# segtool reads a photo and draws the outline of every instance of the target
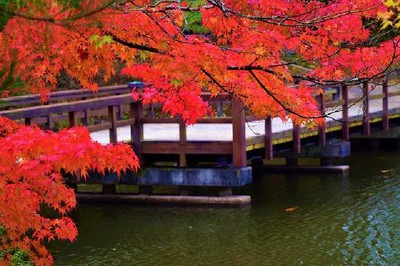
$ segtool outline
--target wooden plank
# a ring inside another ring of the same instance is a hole
[[[77,113],[73,111],[69,112],[68,115],[69,127],[73,127],[77,125]]]
[[[206,124],[228,124],[232,123],[232,118],[230,117],[211,117],[209,118],[201,118],[197,120],[197,123]]]
[[[232,141],[233,149],[233,167],[244,167],[247,165],[246,150],[245,121],[246,123],[244,107],[242,103],[237,99],[232,99],[232,113],[233,143]]]
[[[326,145],[326,124],[324,121],[324,123],[318,126],[318,146],[322,147]],[[325,96],[322,92],[318,97],[319,103],[319,109],[320,109],[322,114],[324,113],[325,107]]]
[[[223,155],[232,154],[232,141],[187,141],[184,145],[185,154],[208,154]],[[179,155],[180,151],[180,145],[178,141],[142,141],[142,154],[174,154]]]
[[[342,109],[342,139],[345,141],[349,141],[349,117],[348,112],[349,104],[348,93],[348,89],[347,85],[342,85],[342,98],[343,102]]]
[[[214,95],[208,92],[204,92],[202,93],[201,94],[201,98],[206,101],[212,101],[227,100],[231,99],[231,95],[227,93],[221,93],[217,95]]]
[[[197,120],[197,123],[206,124],[228,124],[232,123],[232,118],[228,117],[224,117],[218,118],[219,117],[215,117],[211,118],[201,118]],[[142,120],[141,120],[143,124],[155,123],[172,124],[170,123],[177,124],[180,122],[180,118],[142,118]]]
[[[273,148],[272,137],[273,139],[272,130],[272,120],[271,116],[268,116],[265,120],[265,134],[264,138],[265,146],[265,159],[270,160],[274,159],[273,158]]]
[[[117,106],[108,106],[108,118],[111,125],[111,127],[109,130],[110,143],[117,143],[118,139],[117,138],[117,127],[116,123],[117,119]]]
[[[52,124],[53,126],[54,122],[52,114],[48,114],[46,118],[47,118],[46,128],[49,130],[53,129],[52,128]]]
[[[121,127],[134,124],[136,123],[136,120],[133,118],[129,118],[131,119],[120,120],[116,121],[116,123],[117,127]]]
[[[218,100],[219,101],[216,101],[217,117],[222,117],[223,115],[223,102],[222,100]]]
[[[128,89],[127,85],[118,85],[116,86],[100,87],[97,92],[92,92],[94,91],[84,89],[78,90],[71,90],[55,92],[50,93],[48,99],[49,102],[64,101],[69,100],[73,100],[85,98],[106,96],[109,95],[118,94],[129,96],[128,98],[131,98],[128,93],[130,89]],[[30,95],[5,98],[0,99],[2,102],[2,107],[7,107],[11,106],[22,105],[37,104],[42,103],[40,99],[42,97],[38,94]],[[205,99],[216,100],[229,99],[229,94],[223,94],[216,96],[212,96],[208,92],[201,95]],[[94,100],[99,100],[98,98],[96,99],[90,99],[87,101]],[[130,101],[124,101],[125,103]]]
[[[293,132],[292,130],[293,138],[293,142],[292,149],[293,153],[298,154],[301,152],[301,141],[300,130],[300,126],[294,124],[293,127]]]
[[[79,99],[93,97],[104,97],[104,96],[127,93],[129,92],[127,85],[118,85],[114,86],[100,87],[96,93],[91,90],[85,89],[73,90],[69,90],[53,92],[49,94],[47,99],[49,103],[53,103],[59,101],[66,101]],[[18,96],[13,97],[5,98],[0,99],[2,102],[2,108],[4,108],[21,105],[42,104],[41,98],[40,94],[36,94],[32,95]]]
[[[133,143],[133,148],[135,152],[138,157],[140,163],[143,165],[144,163],[142,155],[142,148],[143,128],[142,119],[143,111],[143,107],[141,102],[132,102],[130,105],[130,116],[132,120],[133,118],[135,122],[131,124],[131,139]]]
[[[141,121],[142,124],[159,124],[157,123],[166,124],[177,124],[181,121],[180,120],[179,118],[156,118],[142,117],[140,121]]]
[[[233,150],[232,149],[232,142],[230,141],[187,141],[185,145],[185,150],[186,154],[208,154],[225,155],[232,154]]]
[[[87,108],[84,112],[83,121],[83,125],[87,126],[89,125],[90,117],[90,110],[88,109]]]
[[[261,119],[253,115],[247,115],[246,118],[246,122],[251,122],[260,121]]]
[[[104,130],[109,130],[111,127],[111,123],[107,122],[108,123],[104,123],[95,125],[88,126],[87,128],[90,132],[94,132]]]
[[[175,141],[142,141],[141,144],[141,153],[144,154],[179,154],[179,142]],[[134,149],[135,151],[136,153],[136,149]]]
[[[389,103],[388,99],[389,97],[388,88],[388,84],[387,79],[385,79],[382,86],[383,99],[382,102],[382,113],[383,111],[382,118],[382,130],[387,131],[389,130]]]
[[[92,99],[80,101],[79,102],[63,103],[41,106],[30,107],[13,110],[0,111],[0,116],[4,116],[14,120],[18,119],[39,117],[48,115],[49,113],[56,114],[71,112],[83,111],[89,109],[97,109],[104,108],[111,105],[116,105],[133,102],[133,100],[130,94],[124,94],[126,95],[111,96],[98,99]]]
[[[182,167],[186,167],[187,165],[186,153],[185,149],[186,137],[186,126],[182,120],[179,124],[179,166]]]
[[[370,128],[370,123],[369,104],[369,100],[370,102],[369,95],[370,95],[368,87],[368,82],[364,80],[362,89],[363,93],[363,99],[362,103],[363,113],[363,135],[370,136],[371,133]]]

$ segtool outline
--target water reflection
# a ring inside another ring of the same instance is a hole
[[[346,235],[345,244],[342,250],[343,255],[346,263],[354,263],[361,261],[375,265],[394,265],[398,263],[400,257],[398,251],[400,250],[399,233],[399,218],[400,212],[399,208],[400,204],[398,192],[400,188],[398,182],[399,173],[393,173],[391,176],[379,177],[384,178],[384,182],[375,181],[375,186],[366,188],[359,193],[354,199],[354,209],[348,211],[348,220],[343,224],[342,228]]]
[[[256,177],[253,185],[247,192],[252,193],[253,203],[252,208],[236,209],[204,208],[172,208],[138,207],[126,205],[100,205],[90,204],[80,205],[74,216],[80,232],[78,240],[75,244],[59,243],[51,246],[57,265],[303,265],[320,265],[365,264],[392,265],[400,261],[400,244],[399,240],[400,208],[399,182],[400,170],[396,167],[400,156],[395,153],[381,153],[371,154],[359,154],[350,159],[351,172],[349,176],[325,175],[261,175]],[[392,169],[383,175],[383,169]]]

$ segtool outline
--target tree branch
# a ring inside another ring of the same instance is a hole
[[[123,40],[119,38],[113,34],[109,32],[105,32],[105,34],[111,36],[115,42],[116,42],[130,48],[139,50],[146,51],[153,53],[160,54],[164,54],[164,52],[156,48],[138,44],[136,44]]]

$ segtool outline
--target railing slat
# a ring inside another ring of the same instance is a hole
[[[389,110],[388,112],[389,106],[389,102],[388,100],[389,96],[388,87],[388,83],[386,79],[385,79],[382,86],[382,92],[384,96],[383,95],[382,106],[383,113],[382,118],[382,128],[384,131],[388,131],[389,129]]]
[[[349,117],[348,112],[349,106],[348,89],[347,85],[342,85],[342,98],[343,102],[342,109],[342,139],[345,141],[349,141]]]
[[[242,103],[237,99],[232,99],[232,115],[233,141],[232,146],[233,144],[233,167],[244,167],[247,165],[246,150],[245,122],[245,112]]]
[[[371,132],[370,131],[370,124],[369,105],[369,96],[370,94],[368,88],[368,82],[364,80],[362,89],[363,93],[363,100],[362,104],[363,112],[363,135],[369,136]]]
[[[187,138],[186,133],[186,125],[181,121],[179,124],[179,166],[182,167],[186,167],[187,165],[186,151],[185,150],[186,142]]]
[[[117,134],[117,128],[116,124],[117,118],[117,106],[108,106],[108,118],[111,125],[111,128],[109,129],[110,143],[115,143],[118,141]]]
[[[326,144],[326,124],[324,121],[324,123],[318,126],[318,144],[320,147],[324,147]],[[325,96],[322,92],[318,97],[319,103],[319,108],[321,111],[321,113],[324,112],[325,108]]]
[[[144,163],[142,155],[142,148],[143,128],[142,119],[143,111],[143,107],[141,102],[134,102],[130,103],[130,115],[131,119],[134,119],[134,123],[131,124],[131,138],[133,145],[134,150],[136,154],[139,159],[139,161],[142,165]]]
[[[273,158],[273,145],[272,124],[272,120],[271,116],[268,116],[265,120],[265,159],[270,160],[274,159]]]

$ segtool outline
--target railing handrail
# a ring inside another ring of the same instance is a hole
[[[84,100],[63,103],[59,103],[48,105],[35,106],[10,110],[0,111],[0,116],[4,116],[13,119],[32,118],[49,115],[50,114],[59,114],[67,112],[74,112],[83,111],[89,109],[96,109],[105,108],[109,106],[114,106],[134,102],[130,94],[123,94],[121,95],[113,96]]]
[[[96,92],[88,89],[67,90],[52,92],[47,95],[47,102],[53,102],[71,100],[92,97],[107,96],[113,94],[124,94],[129,91],[127,85],[117,85],[113,86],[100,87]],[[37,104],[42,103],[40,94],[34,94],[32,95],[17,96],[6,98],[0,98],[0,108],[6,108],[14,106],[23,105]]]
[[[68,101],[85,98],[93,98],[106,97],[112,95],[119,95],[128,93],[132,89],[126,85],[118,85],[102,87],[98,88],[96,92],[86,89],[68,90],[52,92],[47,95],[47,103],[51,103],[63,101]],[[0,109],[4,109],[9,108],[15,106],[22,106],[36,104],[43,104],[42,99],[40,94],[34,94],[32,95],[17,96],[6,98],[0,98]],[[229,94],[225,93],[220,94],[215,96],[210,93],[205,92],[200,94],[204,100],[221,100],[226,98],[230,96]]]

